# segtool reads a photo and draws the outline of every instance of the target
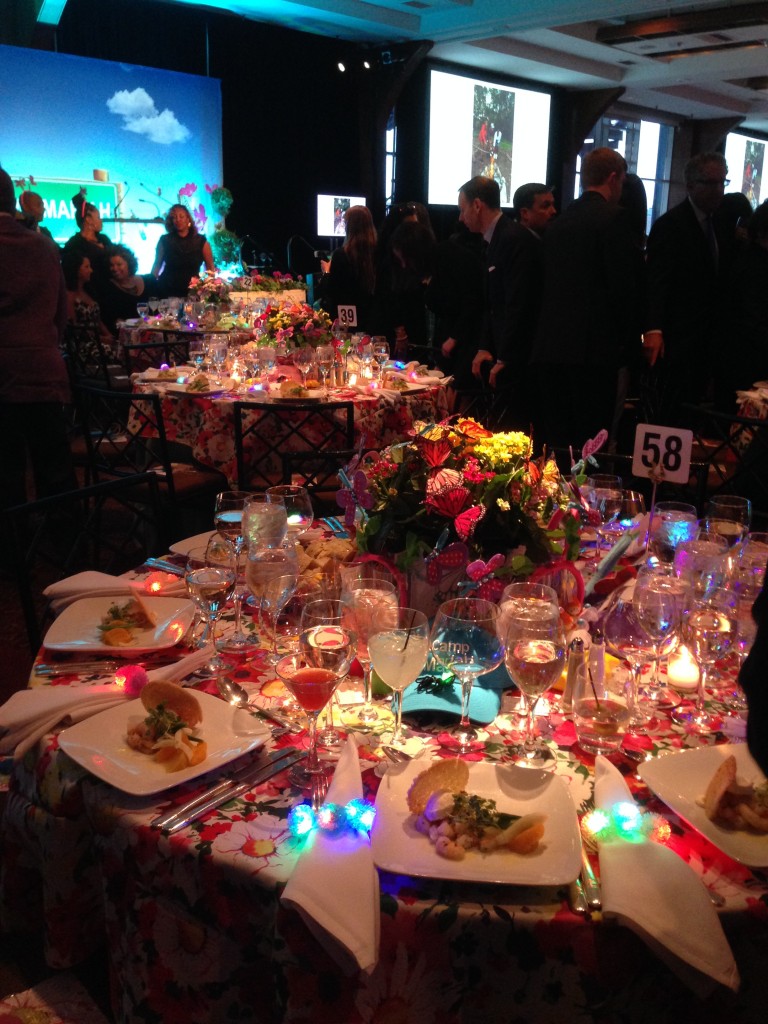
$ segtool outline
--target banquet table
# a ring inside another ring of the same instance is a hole
[[[97,948],[108,948],[115,1020],[124,1024],[161,1020],[167,1024],[236,1020],[273,1024],[279,1021],[348,1024],[382,1022],[579,1021],[702,1020],[763,1021],[768,992],[763,952],[768,934],[768,873],[745,868],[717,849],[651,794],[635,773],[636,761],[620,754],[614,759],[637,801],[670,822],[669,846],[687,862],[721,903],[720,917],[743,978],[738,995],[722,988],[699,1000],[629,931],[570,909],[568,887],[493,885],[380,872],[381,937],[378,961],[373,971],[345,974],[294,913],[278,901],[303,849],[288,830],[287,814],[302,797],[283,772],[170,837],[150,827],[151,819],[211,784],[204,778],[150,797],[131,796],[94,778],[61,750],[58,733],[51,733],[15,765],[4,822],[0,904],[4,929],[43,932],[49,964],[62,968],[78,964]],[[545,735],[580,816],[591,806],[594,760],[577,746],[572,720],[554,712]],[[510,688],[494,721],[482,730],[468,760],[504,764],[521,735],[516,692]],[[286,694],[261,651],[250,663],[233,663],[229,671],[263,707],[280,706]],[[702,742],[660,713],[648,736],[634,737],[626,746],[655,757]],[[451,718],[419,716],[411,722],[422,744],[422,759],[454,755],[446,729]],[[376,736],[357,735],[365,793],[372,800],[388,768]],[[306,734],[273,739],[274,746],[306,746]],[[87,687],[89,679],[65,675],[54,680],[60,686]],[[52,685],[32,672],[31,686]],[[346,704],[359,687],[352,685],[341,696]],[[215,695],[215,683],[207,681],[197,687]],[[722,741],[726,733],[716,733],[703,742]]]
[[[280,482],[282,469],[273,450],[279,445],[283,451],[315,450],[324,447],[323,440],[328,431],[328,424],[320,415],[314,423],[310,420],[299,436],[289,428],[297,413],[291,409],[279,414],[277,427],[270,411],[270,399],[264,391],[218,394],[210,396],[198,395],[171,390],[147,380],[139,386],[146,390],[157,390],[161,395],[163,416],[167,439],[188,446],[195,461],[224,473],[231,485],[236,486],[238,477],[234,432],[234,405],[236,401],[262,403],[264,412],[256,408],[249,411],[245,424],[244,457],[248,464],[258,463],[259,475]],[[437,386],[419,387],[404,392],[372,391],[361,394],[342,389],[328,393],[331,401],[352,401],[354,408],[354,443],[364,451],[381,449],[407,436],[417,421],[437,422],[449,415],[445,386]],[[268,443],[259,441],[259,430],[250,431],[252,423],[270,414],[270,439]],[[284,444],[276,435],[282,428],[284,435]],[[338,410],[339,423],[342,423],[343,410]],[[315,447],[310,447],[313,435],[316,439]]]

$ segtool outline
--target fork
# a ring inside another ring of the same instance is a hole
[[[313,775],[312,780],[311,794],[312,804],[312,810],[316,815],[324,802],[329,786],[329,775],[324,771]]]
[[[321,520],[332,532],[336,536],[340,538],[346,538],[349,536],[346,529],[336,517],[326,517]]]

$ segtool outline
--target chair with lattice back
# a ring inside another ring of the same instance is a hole
[[[348,465],[356,453],[352,449],[338,451],[332,450],[316,452],[287,452],[282,455],[282,483],[304,486],[311,496],[315,517],[339,514],[339,506],[336,500],[337,493],[341,487],[339,476],[339,470]]]
[[[7,559],[16,582],[30,649],[33,654],[39,649],[50,614],[49,603],[42,594],[45,587],[58,580],[83,570],[97,570],[118,574],[140,565],[147,557],[167,550],[167,527],[157,474],[144,473],[104,482],[4,510],[2,516]]]
[[[321,403],[301,402],[238,402],[233,405],[238,486],[242,490],[258,491],[283,481],[283,456],[291,452],[315,453],[352,450],[354,443],[354,403],[347,401],[330,401]]]
[[[189,351],[191,335],[162,334],[158,333],[148,340],[133,342],[127,342],[122,345],[122,351],[125,369],[128,374],[136,373],[151,367],[160,367],[163,363],[172,366],[186,364],[189,360]]]
[[[71,384],[76,385],[83,383],[112,390],[130,390],[130,380],[123,367],[116,359],[108,353],[100,339],[92,329],[68,324],[64,334],[64,343],[67,367]]]
[[[172,515],[176,533],[183,535],[184,529],[194,532],[209,528],[212,521],[215,494],[228,488],[227,478],[219,471],[196,464],[190,454],[188,462],[172,461],[166,432],[160,395],[152,393],[113,392],[81,386],[74,389],[89,455],[89,467],[94,481],[104,480],[150,470],[157,475],[161,494]]]

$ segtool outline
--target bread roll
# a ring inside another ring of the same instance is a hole
[[[172,711],[185,723],[192,728],[202,723],[202,710],[196,697],[188,690],[184,689],[175,683],[164,681],[154,681],[146,684],[141,691],[140,697],[145,708],[150,711],[162,704],[166,710]]]

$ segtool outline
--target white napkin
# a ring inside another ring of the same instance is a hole
[[[716,912],[702,882],[691,868],[672,850],[653,841],[631,842],[616,839],[600,843],[599,853],[604,915],[615,919],[632,930],[700,997],[713,988],[709,978],[737,991],[740,984],[738,969]],[[619,771],[600,754],[595,761],[595,806],[605,810],[620,802],[632,801],[631,794]]]
[[[43,593],[51,602],[51,608],[55,614],[59,614],[64,608],[78,600],[91,597],[128,595],[140,588],[144,597],[161,596],[167,597],[186,596],[186,587],[183,577],[169,584],[155,595],[145,593],[140,582],[122,577],[117,577],[97,571],[85,571],[56,582],[46,587]]]
[[[78,686],[35,687],[17,691],[0,708],[0,755],[13,754],[15,760],[20,760],[31,747],[59,725],[71,725],[129,699],[135,699],[135,694],[126,694],[124,690],[111,683],[98,685]],[[173,664],[150,670],[146,673],[151,681],[162,680],[177,681],[207,662],[214,649],[209,645],[193,652]]]
[[[368,836],[349,830],[334,834],[317,829],[309,838],[282,896],[282,902],[298,911],[311,931],[345,971],[349,975],[358,970],[371,970],[377,963],[379,942],[379,883]],[[352,739],[345,744],[325,801],[343,805],[352,799],[362,797],[362,784],[357,748]]]

